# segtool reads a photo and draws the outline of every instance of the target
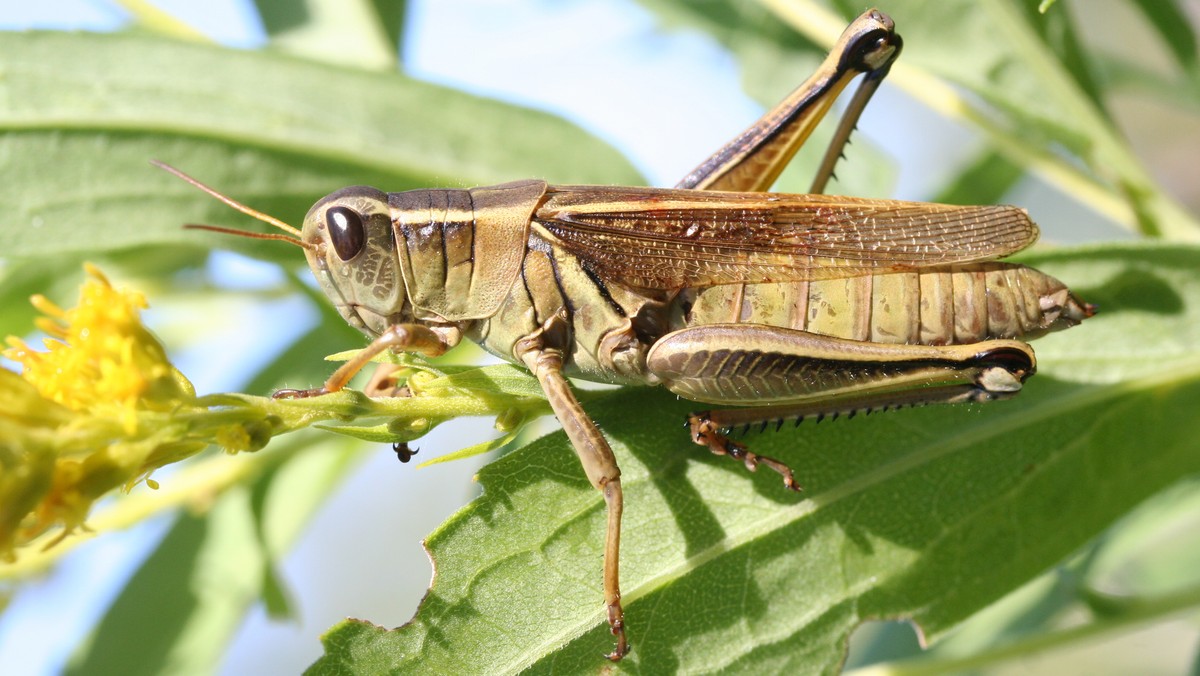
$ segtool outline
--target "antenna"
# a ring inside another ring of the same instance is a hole
[[[206,230],[224,234],[256,239],[281,240],[311,250],[313,246],[301,240],[301,231],[276,218],[247,206],[221,193],[178,169],[158,160],[151,160],[151,164],[179,178],[214,197],[229,206],[256,219],[269,224],[292,235],[256,233],[208,225],[188,224],[184,228]]]

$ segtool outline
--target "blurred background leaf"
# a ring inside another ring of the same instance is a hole
[[[593,411],[613,439],[631,485],[624,554],[635,671],[705,670],[727,665],[765,670],[836,671],[842,639],[864,618],[915,614],[937,644],[923,655],[908,625],[874,623],[856,636],[850,658],[856,667],[883,660],[924,673],[955,664],[1002,673],[1013,653],[1051,674],[1084,662],[1118,674],[1179,655],[1179,634],[1161,597],[1188,598],[1197,540],[1194,425],[1199,321],[1195,214],[1200,192],[1190,178],[1200,135],[1194,1],[1060,2],[1040,15],[1033,0],[891,1],[885,7],[906,39],[905,53],[839,167],[836,193],[1029,206],[1053,242],[1156,236],[1168,244],[1072,250],[1031,258],[1102,306],[1100,318],[1036,344],[1042,374],[1016,402],[979,409],[922,411],[754,439],[755,448],[788,458],[811,492],[794,501],[768,476],[746,475],[730,463],[699,456],[671,421],[688,406],[652,391],[607,399]],[[71,299],[84,257],[146,292],[166,342],[221,386],[261,393],[283,384],[308,386],[328,373],[321,357],[362,342],[306,284],[302,261],[289,247],[182,231],[185,222],[259,227],[147,164],[153,157],[173,164],[243,201],[295,224],[320,195],[356,182],[391,190],[431,186],[463,187],[527,177],[576,182],[669,184],[752,119],[752,113],[726,127],[703,102],[680,104],[680,114],[657,110],[632,79],[682,101],[688,96],[669,67],[657,81],[637,69],[668,49],[712,50],[760,105],[769,105],[806,76],[860,5],[795,1],[571,3],[569,8],[460,3],[306,0],[245,5],[246,22],[262,29],[254,51],[216,47],[189,23],[189,6],[126,4],[126,29],[110,33],[0,33],[0,193],[8,207],[0,222],[0,329],[27,332],[31,292]],[[385,450],[312,434],[219,496],[199,496],[124,586],[97,603],[96,633],[78,648],[73,668],[89,673],[108,668],[149,672],[286,669],[318,657],[317,632],[309,623],[265,638],[238,626],[266,627],[265,612],[304,618],[320,603],[297,579],[364,582],[374,606],[350,602],[319,610],[394,627],[412,614],[397,590],[407,581],[418,597],[429,575],[414,542],[438,522],[435,501],[470,497],[466,461],[420,471],[373,463]],[[470,655],[479,670],[593,671],[608,642],[599,614],[598,501],[559,434],[514,452],[482,474],[488,493],[436,532],[439,583],[413,625],[393,635],[351,624],[333,630],[325,664],[418,638],[422,656]],[[591,78],[591,41],[603,39],[609,10],[629,25],[599,72],[632,63],[624,79]],[[486,425],[467,422],[425,444],[434,455],[490,438]],[[1105,647],[1152,620],[1168,632],[1135,658]],[[496,93],[499,70],[518,100],[567,117],[602,135],[631,159],[563,118],[460,91]],[[780,182],[781,189],[802,190],[821,149],[819,137]],[[974,434],[991,440],[906,469],[904,463]],[[669,157],[657,143],[675,133],[689,134],[685,157]],[[12,582],[17,611],[36,602],[37,584]],[[970,531],[961,541],[937,544],[927,536],[954,523]],[[337,552],[302,572],[290,550]],[[568,12],[576,23],[539,23],[538,12]],[[392,574],[364,575],[360,559],[381,560]],[[213,248],[236,251],[279,268],[256,267]],[[893,588],[853,585],[873,575],[893,580]],[[386,488],[361,496],[364,472]],[[396,68],[452,83],[448,88],[398,73]],[[971,620],[970,615],[1014,588],[1017,592]],[[23,617],[10,611],[0,622],[1,635]],[[695,86],[711,90],[723,81],[717,71]],[[461,72],[430,71],[453,57]],[[398,522],[415,523],[417,535],[399,535]],[[713,93],[725,103],[742,95],[732,89]],[[416,665],[376,652],[387,666]],[[404,542],[408,559],[384,548]]]

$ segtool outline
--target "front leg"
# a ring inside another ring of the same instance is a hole
[[[302,390],[288,389],[280,390],[273,394],[273,398],[305,398],[338,391],[344,388],[352,378],[377,356],[386,350],[417,352],[430,356],[439,356],[458,343],[461,335],[457,328],[451,327],[439,327],[435,329],[421,324],[401,324],[390,327],[350,360],[346,362],[331,374],[322,387]]]
[[[592,485],[602,492],[606,503],[607,515],[606,543],[604,553],[604,592],[608,620],[612,634],[616,637],[616,646],[607,656],[612,661],[619,661],[630,650],[625,632],[619,580],[619,558],[620,532],[623,502],[619,468],[610,447],[599,430],[586,413],[571,390],[563,371],[564,354],[561,349],[547,346],[546,335],[559,328],[563,318],[556,317],[546,322],[546,326],[515,344],[514,353],[537,378],[550,404],[575,450]]]

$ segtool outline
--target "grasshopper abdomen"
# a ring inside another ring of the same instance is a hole
[[[774,326],[850,340],[891,344],[948,345],[974,343],[990,339],[1031,338],[1053,330],[1070,327],[1089,315],[1089,310],[1060,281],[1033,268],[1017,264],[990,262],[848,278],[768,284],[736,284],[685,290],[676,298],[673,328],[719,323]]]

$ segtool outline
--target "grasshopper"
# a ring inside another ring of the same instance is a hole
[[[623,502],[619,467],[607,441],[579,404],[567,376],[608,383],[663,386],[684,398],[728,408],[695,413],[688,420],[692,441],[755,469],[761,464],[781,474],[787,489],[799,490],[790,468],[724,436],[734,426],[840,415],[912,405],[996,400],[1014,396],[1036,369],[1035,353],[1019,339],[1074,325],[1094,313],[1059,281],[1023,265],[993,262],[1033,243],[1039,232],[1024,210],[1005,206],[958,206],[824,195],[824,187],[858,117],[903,46],[890,17],[871,9],[851,23],[815,74],[747,130],[713,154],[672,189],[560,185],[532,179],[488,187],[386,193],[363,185],[339,190],[315,203],[299,230],[243,205],[167,166],[159,165],[242,211],[290,233],[258,235],[204,225],[214,231],[285,240],[303,248],[312,271],[344,319],[374,339],[367,348],[335,371],[319,389],[281,391],[277,396],[310,396],[339,390],[375,356],[388,349],[440,355],[465,338],[533,372],[581,460],[584,472],[606,501],[607,525],[603,574],[605,609],[616,646],[607,657],[618,661],[629,651],[619,587],[619,548]],[[809,194],[765,193],[851,79],[864,75],[843,116]]]

